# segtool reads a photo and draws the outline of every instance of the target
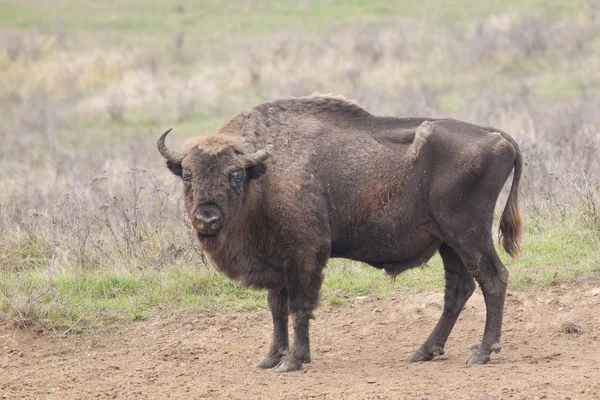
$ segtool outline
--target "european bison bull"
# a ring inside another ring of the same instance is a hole
[[[198,244],[222,273],[249,286],[268,289],[268,301],[274,324],[272,343],[265,357],[255,365],[261,368],[277,367],[276,372],[294,371],[310,360],[309,323],[318,302],[324,267],[330,257],[341,257],[367,263],[394,276],[408,269],[424,265],[438,250],[443,260],[446,280],[443,311],[437,326],[410,360],[426,361],[444,353],[444,345],[463,307],[475,289],[474,279],[478,282],[484,295],[487,312],[482,342],[468,361],[469,365],[489,362],[491,351],[500,352],[501,328],[508,272],[495,251],[491,230],[495,205],[505,182],[514,168],[512,187],[500,223],[503,248],[512,256],[519,250],[521,223],[518,206],[518,189],[522,166],[522,158],[517,143],[505,132],[450,119],[380,117],[372,115],[359,105],[340,96],[318,96],[282,99],[261,104],[250,110],[236,114],[222,126],[217,134],[188,140],[180,153],[165,146],[165,138],[170,130],[160,135],[157,145],[170,170],[183,180],[185,205],[195,231]],[[289,351],[288,314],[293,314],[294,349]]]

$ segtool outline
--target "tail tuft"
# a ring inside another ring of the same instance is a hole
[[[509,196],[501,218],[499,230],[499,238],[505,251],[513,258],[517,257],[520,251],[522,236],[522,220],[519,209],[518,200],[518,189],[522,171],[522,166],[523,162],[521,153],[518,144],[506,133],[500,132],[504,138],[510,142],[514,147],[516,151],[513,180]]]

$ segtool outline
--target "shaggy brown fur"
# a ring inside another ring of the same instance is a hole
[[[519,250],[521,226],[518,204],[518,189],[522,166],[521,154],[515,141],[504,132],[451,119],[381,117],[372,115],[359,105],[340,96],[315,95],[310,97],[282,99],[264,103],[230,118],[216,135],[190,140],[184,148],[183,161],[166,163],[172,171],[183,178],[186,207],[196,229],[199,245],[223,273],[248,285],[269,290],[269,301],[274,323],[273,342],[267,354],[257,365],[263,368],[278,366],[277,371],[294,371],[310,360],[308,324],[318,301],[323,269],[330,257],[343,257],[367,263],[395,275],[407,269],[422,265],[438,250],[444,262],[446,285],[444,311],[435,329],[413,357],[412,361],[425,361],[443,353],[443,347],[463,307],[475,288],[474,279],[481,285],[488,311],[483,340],[468,362],[473,365],[487,362],[491,352],[500,350],[501,326],[508,273],[495,251],[491,231],[495,204],[506,180],[514,168],[513,184],[500,224],[503,247],[512,256]],[[288,314],[294,315],[294,348],[289,352]]]
[[[236,153],[243,153],[248,147],[244,139],[238,136],[222,134],[223,135],[205,136],[188,139],[183,146],[183,152],[188,153],[195,148],[196,148],[208,155],[215,155],[223,151],[228,148],[232,148]]]

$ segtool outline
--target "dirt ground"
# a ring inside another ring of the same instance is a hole
[[[492,355],[492,362],[484,366],[467,367],[465,363],[482,332],[484,324],[484,302],[478,290],[469,302],[447,343],[445,355],[431,362],[409,364],[407,360],[432,330],[441,310],[442,293],[398,294],[384,301],[358,297],[351,305],[319,308],[312,326],[312,364],[305,364],[301,372],[282,374],[253,368],[253,363],[262,357],[269,343],[271,327],[269,310],[167,315],[105,331],[78,335],[43,334],[4,329],[0,331],[0,397],[10,399],[33,398],[86,399],[95,398],[160,399],[172,398],[287,399],[582,399],[600,399],[600,280],[589,280],[584,283],[510,292],[507,301],[502,353]]]

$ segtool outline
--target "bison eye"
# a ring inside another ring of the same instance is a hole
[[[183,170],[182,174],[182,178],[185,184],[190,184],[191,182],[192,177],[192,173],[191,172],[187,170]]]
[[[243,170],[240,169],[230,173],[229,178],[230,183],[231,187],[237,190],[241,188],[243,180]]]

